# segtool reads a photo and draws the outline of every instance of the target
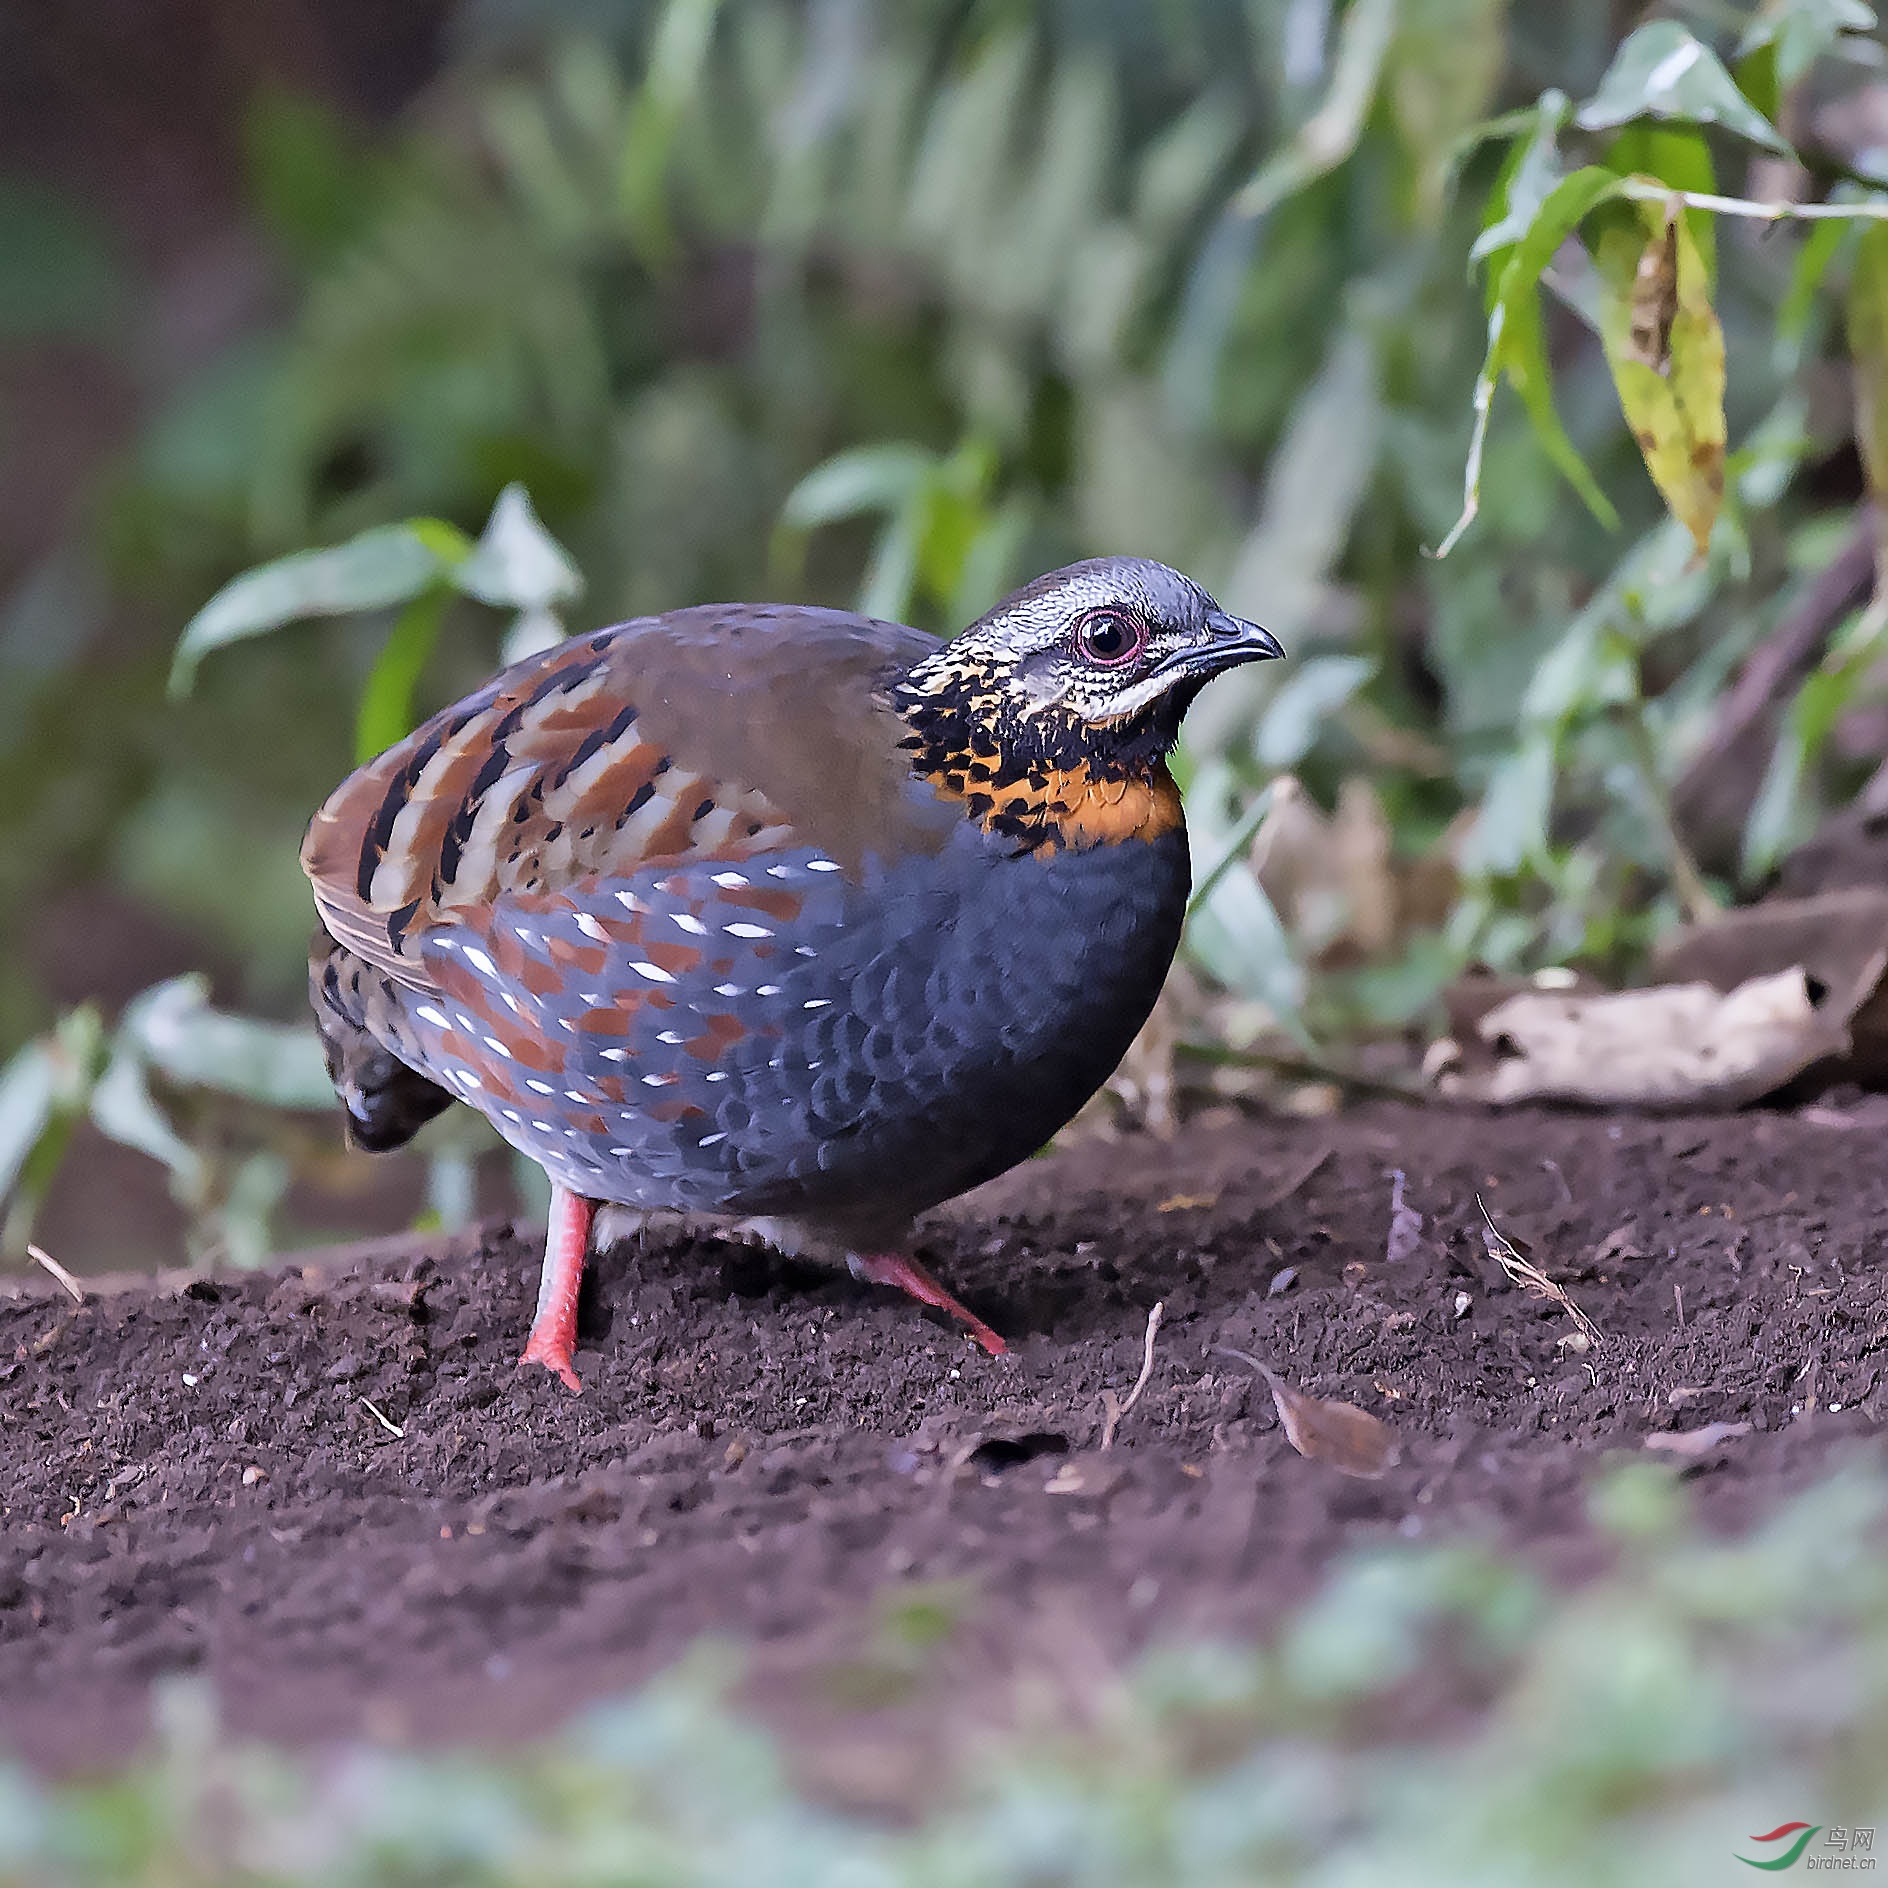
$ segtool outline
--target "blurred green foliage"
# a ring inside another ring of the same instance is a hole
[[[1460,967],[1576,961],[1622,975],[1679,915],[1749,891],[1868,771],[1843,727],[1881,698],[1880,610],[1848,613],[1713,827],[1682,805],[1740,662],[1803,603],[1888,463],[1888,180],[1880,39],[1861,0],[1679,5],[1630,33],[1599,0],[1512,9],[1502,0],[1206,0],[1144,8],[990,0],[676,0],[615,6],[474,0],[457,14],[453,58],[394,130],[368,135],[312,101],[270,91],[249,102],[241,138],[250,216],[285,288],[283,320],[219,351],[172,393],[101,495],[93,539],[49,564],[0,612],[0,776],[16,837],[0,859],[0,1044],[52,1026],[29,949],[33,907],[73,875],[108,874],[189,923],[249,1005],[286,1015],[296,1002],[307,908],[293,865],[302,822],[346,764],[569,613],[572,628],[717,596],[843,599],[947,633],[1030,574],[1080,555],[1129,549],[1175,561],[1285,638],[1294,664],[1221,682],[1193,714],[1183,766],[1200,862],[1217,865],[1189,944],[1209,981],[1322,1046],[1422,1018]],[[1243,855],[1260,791],[1283,766],[1325,807],[1366,776],[1398,859],[1446,853],[1454,879],[1448,913],[1345,965],[1276,917]],[[554,533],[552,587],[505,632],[467,610],[469,534],[517,486]],[[123,268],[89,224],[0,200],[49,264],[25,322],[110,323]],[[160,708],[167,636],[91,660],[98,590],[60,575],[101,569],[118,606],[167,628],[257,562],[196,621],[179,660],[321,606],[331,619],[212,662],[176,709]],[[334,574],[340,544],[360,585],[282,611],[268,590]],[[361,533],[386,565],[361,577]]]
[[[1752,1835],[1790,1819],[1880,1831],[1888,1816],[1888,1589],[1879,1547],[1887,1510],[1878,1468],[1806,1490],[1750,1538],[1728,1543],[1695,1531],[1672,1473],[1635,1462],[1598,1484],[1596,1516],[1619,1550],[1611,1572],[1564,1595],[1489,1549],[1399,1544],[1353,1558],[1263,1646],[1167,1646],[1131,1675],[1090,1674],[1053,1723],[947,1741],[953,1760],[896,1828],[820,1806],[794,1788],[778,1750],[730,1708],[731,1662],[705,1651],[645,1692],[511,1757],[354,1748],[296,1757],[221,1735],[201,1681],[173,1681],[161,1697],[155,1750],[118,1776],[49,1787],[0,1768],[0,1882],[34,1888],[83,1883],[626,1883],[675,1888],[759,1883],[982,1888],[1219,1883],[1653,1885],[1729,1880]],[[884,1617],[904,1620],[898,1657],[915,1670],[957,1630],[959,1594],[888,1592]]]

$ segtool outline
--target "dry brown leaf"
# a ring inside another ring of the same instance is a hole
[[[1285,1434],[1292,1447],[1308,1459],[1320,1461],[1346,1475],[1362,1479],[1380,1479],[1400,1458],[1400,1446],[1392,1429],[1375,1415],[1349,1404],[1316,1398],[1294,1388],[1269,1366],[1242,1350],[1221,1346],[1221,1353],[1239,1359],[1261,1375],[1271,1393]]]
[[[1602,1270],[1608,1265],[1645,1260],[1653,1255],[1640,1242],[1637,1225],[1628,1223],[1617,1227],[1603,1238],[1595,1250],[1590,1263],[1594,1271]]]
[[[1453,900],[1457,874],[1444,851],[1414,862],[1393,857],[1391,826],[1370,780],[1359,775],[1340,783],[1335,811],[1328,816],[1294,778],[1282,776],[1274,782],[1272,806],[1254,839],[1249,858],[1251,869],[1308,959],[1323,965],[1341,965],[1383,961],[1415,930],[1429,928],[1438,904],[1446,912]]]
[[[1800,966],[1812,983],[1827,993],[1819,1008],[1825,1016],[1845,1024],[1850,1041],[1846,1062],[1820,1072],[1831,1082],[1851,1080],[1873,1087],[1888,1082],[1888,994],[1883,985],[1884,966],[1888,964],[1888,886],[1856,885],[1802,897],[1772,898],[1752,907],[1723,913],[1709,924],[1681,931],[1657,952],[1652,969],[1660,982],[1703,982],[1727,991],[1752,978]]]
[[[1481,1016],[1472,1035],[1431,1050],[1424,1071],[1446,1098],[1500,1104],[1552,1099],[1601,1106],[1738,1106],[1767,1094],[1822,1058],[1847,1052],[1847,1016],[1799,966],[1748,981],[1725,993],[1703,982],[1593,995],[1535,990],[1513,996]]]
[[[1102,1500],[1114,1493],[1129,1477],[1131,1471],[1118,1457],[1091,1452],[1067,1457],[1044,1485],[1047,1495]]]
[[[1705,1454],[1722,1442],[1749,1434],[1752,1428],[1751,1422],[1720,1422],[1683,1432],[1654,1432],[1644,1436],[1643,1445],[1647,1449],[1665,1452],[1686,1459],[1694,1459]]]

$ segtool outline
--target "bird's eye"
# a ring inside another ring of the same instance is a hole
[[[1119,666],[1137,657],[1146,646],[1146,628],[1136,619],[1118,611],[1104,609],[1090,612],[1081,619],[1077,627],[1076,644],[1081,655],[1089,661],[1106,666]]]

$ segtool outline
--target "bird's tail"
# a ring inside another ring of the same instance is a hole
[[[318,928],[310,947],[310,995],[329,1075],[343,1107],[349,1143],[372,1152],[400,1147],[453,1100],[451,1094],[402,1059],[394,1047],[408,1036],[397,989],[385,976]]]

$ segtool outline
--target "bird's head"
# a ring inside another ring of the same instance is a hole
[[[1156,757],[1172,747],[1186,709],[1207,680],[1231,667],[1284,654],[1269,631],[1224,612],[1202,587],[1176,570],[1144,558],[1111,557],[1089,560],[1047,574],[1011,595],[906,676],[896,692],[909,713],[935,707],[977,725],[1018,759],[1066,764]]]

